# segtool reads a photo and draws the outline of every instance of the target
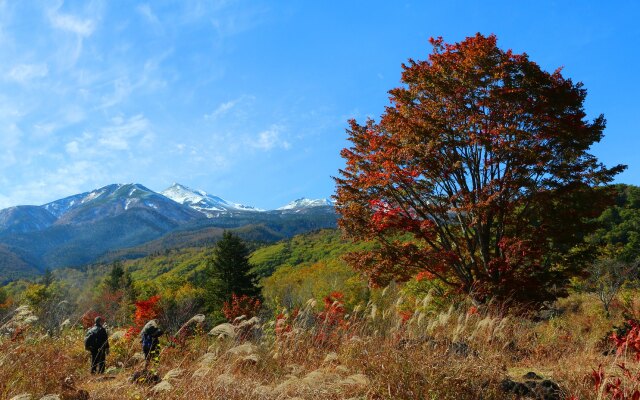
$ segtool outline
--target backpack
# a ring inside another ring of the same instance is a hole
[[[94,351],[97,347],[97,330],[92,328],[86,332],[84,339],[84,342],[85,350],[92,351]]]
[[[141,340],[143,348],[151,348],[153,343],[153,337],[148,332],[144,332],[142,335],[142,340]]]

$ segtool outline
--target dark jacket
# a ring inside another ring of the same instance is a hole
[[[85,336],[85,349],[92,352],[92,353],[100,351],[107,352],[108,348],[109,350],[108,335],[106,330],[104,327],[96,325],[88,330]]]

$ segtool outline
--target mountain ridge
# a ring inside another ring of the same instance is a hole
[[[38,271],[63,267],[77,267],[98,261],[108,254],[130,257],[136,254],[144,254],[147,248],[157,250],[167,246],[177,247],[209,244],[219,239],[220,230],[244,228],[246,239],[262,242],[271,242],[315,229],[335,227],[337,218],[334,207],[311,201],[300,203],[300,207],[271,210],[262,210],[236,203],[178,184],[170,186],[183,192],[181,197],[176,193],[168,193],[180,202],[152,190],[139,183],[113,184],[53,201],[40,206],[18,206],[0,210],[0,282],[23,276],[31,276]],[[167,240],[158,240],[166,236]]]

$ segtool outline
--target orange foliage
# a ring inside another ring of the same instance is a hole
[[[130,339],[138,335],[146,323],[150,320],[158,318],[162,311],[159,304],[160,296],[156,295],[148,299],[135,302],[135,310],[133,320],[134,325],[127,330],[126,337]]]

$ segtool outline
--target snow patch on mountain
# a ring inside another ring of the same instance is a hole
[[[175,182],[173,185],[161,192],[161,194],[176,202],[189,206],[203,213],[209,217],[214,217],[221,213],[225,213],[241,211],[256,212],[260,212],[264,210],[237,203],[230,202],[219,197],[211,195],[201,190],[195,190]]]
[[[333,206],[334,204],[332,200],[326,198],[320,199],[315,199],[301,198],[288,203],[288,204],[276,209],[281,211],[288,210],[292,210],[308,208],[326,206]]]

